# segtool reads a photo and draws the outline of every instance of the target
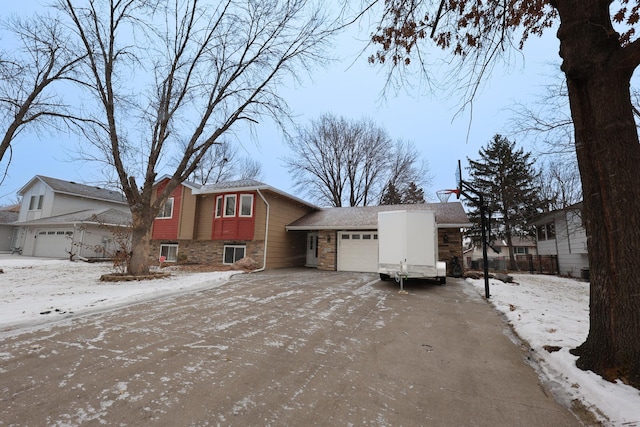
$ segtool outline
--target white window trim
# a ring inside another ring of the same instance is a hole
[[[223,257],[222,261],[223,265],[231,265],[235,262],[237,261],[237,260],[230,263],[225,262],[225,258],[226,252],[228,248],[234,248],[234,249],[238,248],[242,248],[244,251],[244,257],[246,257],[246,245],[224,245],[223,248]],[[234,252],[234,258],[235,256],[235,250]]]
[[[239,213],[239,217],[252,217],[253,215],[253,194],[240,194]],[[242,215],[242,208],[243,204],[242,202],[243,198],[248,198],[250,199],[250,203],[249,207],[250,211],[248,215],[246,214]]]
[[[175,198],[171,197],[166,200],[165,204],[163,207],[156,218],[159,219],[171,219],[173,215],[174,205],[174,199]],[[166,205],[166,203],[170,203],[169,202],[171,203],[171,207],[170,214],[169,216],[160,216]]]
[[[167,257],[164,262],[177,262],[178,254],[178,244],[161,244],[160,246],[160,250],[159,259],[163,256],[162,253],[163,248],[166,247],[174,247],[176,248],[175,253],[175,259],[170,259]]]
[[[214,214],[215,218],[220,218],[224,212],[223,196],[217,196],[215,200],[214,210]]]
[[[236,216],[237,206],[237,202],[238,198],[236,194],[229,194],[224,196],[224,200],[223,215],[225,217],[234,217]],[[228,200],[232,198],[234,198],[233,208],[233,214],[227,214],[227,212]]]
[[[44,197],[43,195],[32,195],[30,198],[29,207],[28,211],[33,211],[42,210],[43,201]],[[35,207],[32,208],[32,204],[33,206],[35,203]]]

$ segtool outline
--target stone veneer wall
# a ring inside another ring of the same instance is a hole
[[[438,260],[447,262],[447,275],[453,275],[453,270],[452,261],[455,256],[462,267],[463,263],[462,242],[462,233],[459,228],[452,228],[448,229],[444,228],[442,229],[438,229]]]
[[[337,253],[337,234],[335,230],[320,230],[318,233],[318,270],[335,271],[337,268],[337,261],[336,257]]]
[[[254,241],[230,241],[212,240],[206,241],[188,240],[168,241],[152,240],[150,250],[150,257],[152,262],[158,262],[161,244],[178,244],[178,261],[184,263],[189,263],[206,264],[215,267],[223,267],[223,251],[225,245],[246,245],[246,251],[245,255],[253,259],[261,268],[263,264],[263,258],[264,240]]]

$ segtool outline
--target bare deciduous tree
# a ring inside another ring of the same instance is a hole
[[[549,210],[563,209],[582,201],[582,196],[579,172],[575,160],[573,162],[569,161],[553,159],[543,164],[539,178],[539,186],[541,193],[541,199],[550,201]]]
[[[95,103],[89,114],[99,125],[83,129],[85,137],[93,144],[96,159],[102,158],[113,167],[132,212],[132,256],[129,267],[129,274],[147,274],[149,269],[151,228],[160,208],[174,189],[194,172],[209,150],[240,125],[255,123],[266,115],[281,121],[288,113],[286,102],[278,95],[277,88],[287,78],[295,79],[297,73],[324,59],[323,52],[332,33],[325,9],[307,0],[272,0],[260,1],[226,0],[222,2],[139,0],[57,0],[57,8],[67,18],[77,50],[85,55],[83,74],[78,81]],[[153,188],[158,172],[170,168],[170,181],[155,198]],[[175,167],[169,168],[168,164],[175,158],[179,159]]]
[[[418,161],[419,155],[414,146],[408,142],[400,141],[394,144],[386,132],[370,120],[350,121],[342,117],[325,114],[317,120],[312,120],[309,127],[301,129],[296,138],[287,141],[293,155],[284,159],[297,187],[318,203],[335,207],[367,205],[380,202],[384,188],[390,183],[395,187],[408,185],[410,181],[424,184],[426,175],[426,163]]]
[[[425,160],[420,158],[420,154],[412,142],[403,140],[398,140],[394,147],[393,156],[389,159],[390,163],[390,171],[387,186],[391,183],[394,189],[401,193],[406,193],[410,186],[418,183],[423,187],[430,187],[434,178],[429,172],[428,166]]]
[[[0,124],[2,131],[0,145],[0,164],[4,165],[1,172],[0,183],[4,180],[12,158],[12,144],[17,136],[28,127],[35,131],[44,127],[56,127],[63,121],[70,123],[78,120],[70,112],[68,106],[60,95],[62,90],[55,91],[53,85],[61,85],[72,76],[82,57],[67,47],[64,29],[59,21],[51,17],[35,16],[28,19],[13,18],[2,23],[3,34],[13,42],[9,44],[15,46],[13,50],[0,52]]]
[[[257,161],[238,154],[238,146],[231,145],[228,141],[223,141],[213,146],[204,156],[192,174],[190,175],[189,180],[200,184],[210,184],[237,179],[260,179],[262,172],[262,165]]]

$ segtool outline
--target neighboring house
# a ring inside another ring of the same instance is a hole
[[[538,253],[535,239],[522,237],[513,237],[512,242],[515,256],[517,260],[521,260],[526,259],[528,255],[536,256]],[[497,240],[492,243],[491,247],[487,247],[487,259],[494,265],[499,261],[504,261],[505,269],[508,264],[509,258],[509,249],[505,241],[501,240]],[[476,269],[480,268],[483,257],[483,252],[482,247],[475,246],[465,251],[464,257],[464,262],[465,268],[472,268]]]
[[[273,268],[305,266],[326,270],[377,272],[377,213],[384,210],[419,209],[431,209],[435,211],[438,225],[440,260],[450,261],[454,256],[462,257],[462,237],[460,229],[470,225],[461,203],[437,203],[431,204],[341,208],[321,208],[253,179],[204,186],[185,182],[175,190],[154,222],[152,237],[152,257],[156,260],[207,263],[214,265],[230,265],[246,256],[257,262],[259,268]],[[168,181],[168,177],[163,177],[156,184],[156,190],[160,190]]]
[[[561,275],[588,279],[588,252],[586,231],[582,224],[582,202],[568,207],[547,213],[534,222],[537,229],[537,250],[540,255],[557,255],[558,268]]]
[[[16,205],[0,208],[0,252],[7,252],[12,250],[13,237],[15,225],[14,224],[18,219],[19,205]]]
[[[253,180],[242,180],[202,186],[185,182],[174,190],[153,224],[151,256],[155,260],[207,263],[216,266],[230,265],[246,256],[252,259],[261,267],[271,269],[304,265],[305,235],[296,233],[287,233],[285,226],[318,207],[263,183]],[[156,194],[168,181],[168,177],[162,177],[156,184]]]
[[[21,248],[22,255],[42,257],[67,258],[72,254],[86,258],[105,257],[105,252],[112,253],[118,249],[109,226],[123,226],[131,223],[131,216],[128,204],[121,193],[106,189],[37,175],[18,191],[18,195],[22,197],[17,221],[13,223],[11,248]]]

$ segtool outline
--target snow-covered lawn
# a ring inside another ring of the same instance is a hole
[[[496,280],[490,280],[491,304],[504,315],[517,334],[531,346],[531,352],[543,379],[559,392],[558,396],[568,401],[579,400],[585,407],[600,413],[605,425],[640,427],[640,391],[620,383],[610,383],[591,373],[575,368],[575,357],[568,352],[585,340],[588,332],[588,283],[551,276],[537,275],[512,275],[517,284],[506,284]],[[152,281],[112,283],[98,281],[100,275],[113,271],[109,264],[91,264],[58,260],[49,260],[17,256],[0,256],[0,268],[5,271],[0,276],[0,329],[4,334],[16,332],[23,327],[30,327],[65,319],[70,316],[108,310],[159,297],[166,297],[195,290],[223,286],[234,272],[174,272],[170,278]],[[484,297],[484,280],[467,280]],[[558,351],[548,352],[544,346],[561,347]]]
[[[224,285],[231,275],[241,273],[237,271],[211,272],[188,272],[172,271],[172,275],[167,278],[154,280],[125,282],[104,282],[99,280],[101,275],[115,272],[110,263],[90,263],[16,256],[0,255],[0,267],[4,272],[0,277],[0,331],[62,320],[72,315],[85,314],[112,309],[160,297],[164,297],[206,288],[212,288]]]
[[[589,328],[589,284],[577,280],[544,275],[513,274],[514,283],[505,283],[494,279],[490,280],[490,302],[498,311],[504,315],[519,337],[527,342],[531,348],[532,357],[539,367],[539,374],[554,388],[569,401],[578,400],[593,412],[601,413],[602,424],[616,426],[640,426],[640,391],[632,387],[619,383],[613,384],[590,372],[582,371],[575,366],[576,357],[570,354],[569,350],[578,346],[586,339]],[[467,279],[481,295],[485,295],[484,279],[478,280]],[[561,347],[558,351],[547,351],[544,346],[555,347]]]

